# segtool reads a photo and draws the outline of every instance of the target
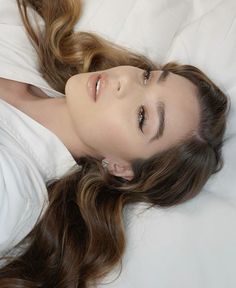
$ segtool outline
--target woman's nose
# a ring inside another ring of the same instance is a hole
[[[131,79],[130,81],[129,77],[125,77],[119,76],[121,77],[117,77],[115,82],[114,85],[115,92],[117,96],[117,98],[121,99],[125,97],[125,95],[127,95],[129,94],[128,91],[130,89],[131,85]]]
[[[108,81],[111,86],[112,90],[118,99],[121,99],[131,94],[132,90],[137,88],[136,83],[138,83],[138,80],[134,79],[135,78],[131,76],[133,75],[129,75],[123,74],[125,75],[118,75],[110,77],[108,77]]]
[[[121,94],[121,88],[122,84],[121,83],[121,79],[118,77],[110,76],[108,73],[104,72],[103,73],[103,80],[105,91],[115,93],[113,94],[120,98]]]
[[[107,81],[108,83],[108,88],[110,85],[110,88],[114,94],[114,96],[118,98],[122,98],[124,93],[123,94],[124,90],[124,82],[119,77],[111,78],[108,77]]]
[[[121,99],[125,97],[125,94],[126,86],[125,82],[120,79],[118,79],[115,85],[115,87],[117,98]]]
[[[122,81],[118,80],[117,87],[117,88],[118,93],[121,89],[121,82]]]

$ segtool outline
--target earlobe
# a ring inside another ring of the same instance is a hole
[[[133,179],[134,175],[132,169],[130,167],[126,166],[121,166],[117,164],[114,165],[115,169],[110,171],[111,174],[115,176],[125,178],[123,179],[129,180],[129,181]]]
[[[129,164],[122,164],[115,162],[114,162],[111,160],[105,160],[107,164],[107,168],[110,174],[115,175],[113,176],[121,177],[129,181],[133,179],[134,175],[132,169]]]
[[[121,177],[127,180],[130,181],[134,178],[134,175],[129,175],[131,176],[125,175],[127,176],[123,176]]]

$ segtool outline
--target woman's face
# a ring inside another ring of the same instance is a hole
[[[115,159],[124,163],[137,158],[148,158],[158,152],[170,146],[192,131],[197,129],[199,121],[199,104],[196,96],[197,88],[189,80],[176,74],[170,73],[164,78],[164,71],[152,71],[149,79],[146,79],[147,74],[144,70],[131,66],[119,66],[103,71],[78,74],[71,77],[66,84],[65,95],[66,93],[66,100],[73,123],[79,137],[83,144],[91,150],[95,156],[106,158],[109,162]],[[95,102],[89,95],[90,84],[89,80],[90,76],[96,74],[98,75],[103,73],[103,80],[100,86],[100,93]],[[162,135],[158,139],[157,131],[164,126]],[[164,121],[164,125],[160,123]]]

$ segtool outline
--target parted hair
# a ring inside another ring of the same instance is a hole
[[[52,88],[64,94],[66,81],[74,74],[103,70],[122,65],[130,65],[143,69],[162,70],[166,73],[172,72],[188,79],[197,86],[197,95],[200,105],[200,122],[196,134],[187,137],[168,149],[156,154],[147,160],[141,158],[133,160],[131,164],[135,177],[129,181],[111,174],[103,168],[99,160],[88,156],[75,160],[83,169],[73,169],[60,179],[48,185],[49,205],[31,232],[19,245],[27,243],[26,247],[18,256],[5,258],[6,263],[0,270],[0,288],[27,288],[34,287],[79,288],[92,287],[117,265],[122,265],[122,258],[125,248],[124,206],[137,203],[147,203],[149,208],[156,206],[163,207],[177,205],[195,197],[201,190],[211,175],[219,171],[223,167],[222,150],[227,117],[229,110],[229,98],[201,71],[192,65],[182,65],[172,62],[160,66],[139,53],[113,43],[94,33],[82,32],[75,32],[74,27],[83,12],[80,0],[16,0],[29,39],[37,52],[39,71]],[[33,25],[28,16],[29,9],[43,19],[45,25]]]

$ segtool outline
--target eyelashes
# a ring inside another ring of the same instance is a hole
[[[143,126],[145,125],[146,119],[145,114],[145,110],[143,106],[141,106],[139,110],[138,117],[138,121],[140,130],[143,132]]]
[[[151,68],[149,67],[148,69],[144,71],[143,76],[144,80],[144,84],[146,85],[148,80],[150,79],[151,73]]]
[[[138,117],[138,122],[139,128],[143,133],[143,126],[144,126],[146,122],[146,118],[145,115],[146,115],[145,111],[144,106],[142,106],[139,108]],[[144,71],[143,76],[145,86],[146,85],[148,80],[150,79],[151,73],[151,68],[148,68],[148,69]]]

